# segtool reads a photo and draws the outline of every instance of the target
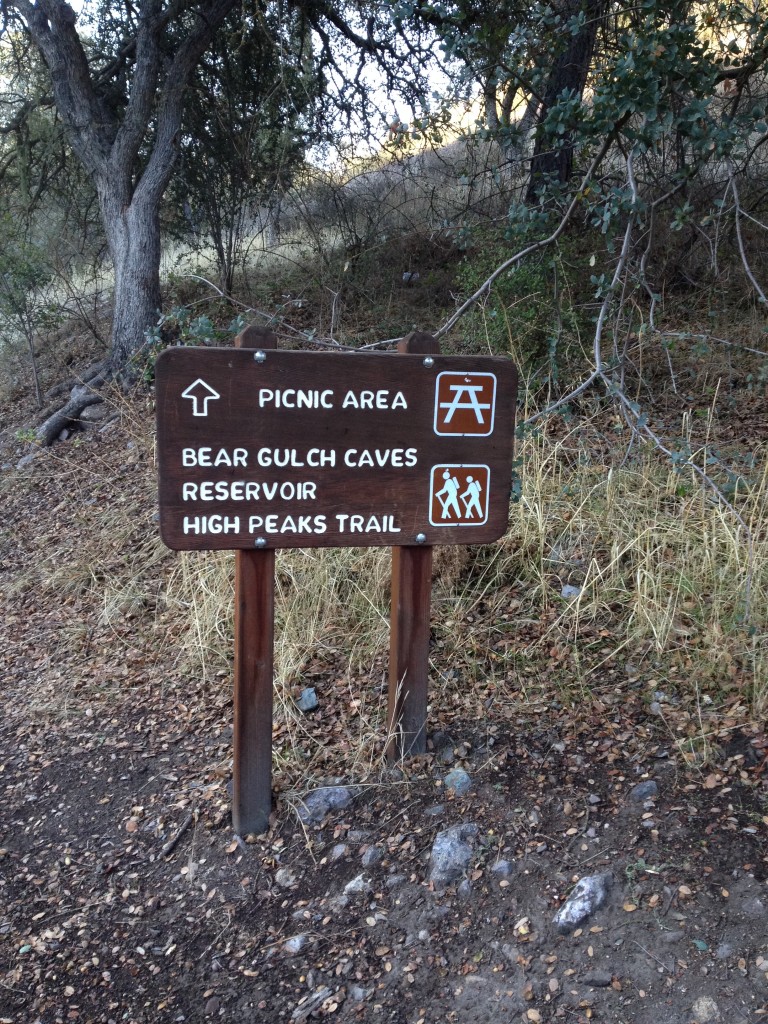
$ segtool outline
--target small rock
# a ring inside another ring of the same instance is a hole
[[[441,730],[436,730],[430,738],[433,750],[437,752],[443,749],[446,745],[450,745],[450,739],[446,733]]]
[[[660,936],[661,941],[670,945],[675,943],[685,938],[685,931],[676,928],[675,930],[663,931]]]
[[[275,875],[275,882],[280,886],[284,888],[288,888],[294,885],[296,881],[296,874],[291,868],[283,867],[278,869]]]
[[[491,866],[491,873],[501,878],[507,878],[512,874],[513,866],[509,860],[505,859],[500,859]]]
[[[639,782],[629,791],[629,800],[633,802],[640,803],[646,800],[655,798],[658,794],[658,785],[655,780],[650,779]]]
[[[361,860],[363,867],[371,867],[380,863],[384,857],[384,852],[381,847],[375,846],[370,846],[363,854]]]
[[[429,880],[438,888],[443,888],[456,880],[468,867],[472,857],[473,849],[468,840],[476,836],[479,830],[477,825],[465,822],[438,833],[432,847]]]
[[[691,1009],[697,1024],[708,1024],[712,1022],[721,1020],[721,1015],[719,1007],[715,1000],[708,996],[702,996],[695,1000]]]
[[[307,942],[307,934],[301,933],[291,937],[285,941],[283,947],[286,952],[293,955],[297,954],[303,949]]]
[[[662,715],[663,711],[662,705],[657,701],[652,701],[649,706],[649,710],[656,715]]]
[[[394,874],[386,878],[385,883],[388,888],[392,889],[404,885],[407,880],[406,876],[403,874]]]
[[[592,793],[588,795],[588,803],[593,806],[598,805],[601,801],[601,797],[597,794]]]
[[[437,817],[441,816],[444,812],[445,808],[443,804],[437,804],[425,809],[423,813],[427,816],[432,817]]]
[[[297,708],[301,711],[306,713],[314,710],[319,706],[319,702],[316,691],[314,687],[309,687],[304,689],[296,703]]]
[[[353,895],[364,894],[370,891],[372,887],[371,882],[364,874],[360,874],[347,883],[344,888],[344,893],[348,895]]]
[[[568,599],[577,598],[582,592],[582,588],[568,584],[565,584],[561,590],[561,597]]]
[[[758,897],[754,897],[745,901],[742,905],[741,909],[744,916],[750,919],[756,920],[765,919],[766,915],[766,907],[762,900]]]
[[[351,999],[356,1002],[361,1003],[368,999],[373,989],[363,987],[359,985],[352,985],[349,990],[349,994]]]
[[[349,905],[350,900],[349,896],[344,893],[339,893],[330,899],[328,905],[330,910],[334,913],[339,913]]]
[[[205,1005],[205,1015],[214,1015],[219,1013],[221,1003],[218,997],[214,996],[208,999]]]
[[[26,467],[32,463],[36,458],[39,453],[37,450],[24,456],[19,460],[16,466],[17,469],[21,469]]]
[[[351,830],[347,835],[348,842],[355,845],[363,843],[367,841],[369,837],[369,832],[357,829],[359,830]]]
[[[333,810],[343,809],[352,801],[354,794],[350,788],[342,786],[330,786],[317,789],[307,795],[299,809],[299,818],[306,824],[316,824],[322,821],[326,814]]]
[[[726,942],[722,942],[716,949],[716,955],[718,959],[724,960],[730,958],[734,952],[734,947],[730,944]]]
[[[612,975],[609,971],[593,970],[583,975],[581,980],[585,984],[595,987],[607,987],[611,985],[612,981]]]
[[[575,886],[567,900],[554,917],[553,922],[561,934],[569,934],[593,913],[605,903],[612,880],[612,876],[607,872],[582,878]]]
[[[329,861],[334,863],[346,856],[349,852],[349,848],[346,844],[340,843],[333,846],[328,856]]]
[[[447,790],[455,792],[457,796],[462,796],[468,793],[472,787],[472,781],[468,773],[462,769],[458,768],[448,773],[444,780],[444,784]]]
[[[465,878],[459,884],[457,888],[457,894],[460,898],[465,900],[470,898],[472,894],[472,885],[469,879]]]
[[[519,954],[520,956],[520,951],[518,947],[508,943],[504,943],[501,948],[501,952],[510,963],[517,965]]]
[[[450,746],[446,746],[438,753],[438,762],[443,765],[447,766],[452,764],[456,758],[453,750]]]

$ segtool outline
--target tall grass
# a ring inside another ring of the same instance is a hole
[[[742,525],[686,472],[675,473],[650,450],[615,466],[600,436],[583,425],[557,437],[542,432],[525,438],[518,451],[524,465],[522,499],[512,507],[509,532],[500,544],[473,552],[463,549],[438,549],[433,599],[434,634],[439,639],[431,658],[435,685],[448,685],[457,674],[467,683],[507,672],[523,658],[544,685],[555,685],[547,667],[552,649],[572,654],[564,663],[579,686],[599,686],[601,666],[627,661],[652,677],[661,673],[682,699],[704,691],[716,695],[738,693],[746,713],[759,717],[768,707],[768,537],[764,525],[768,494],[768,444],[756,451],[756,469],[749,481],[743,481],[731,500],[752,532],[752,555]],[[387,654],[389,556],[383,550],[322,549],[278,553],[276,683],[280,713],[292,715],[293,699],[303,685],[303,671],[310,663],[346,664],[351,679]],[[232,558],[226,555],[182,555],[169,587],[173,599],[190,610],[184,648],[208,673],[227,665],[231,656]],[[564,584],[575,588],[575,596],[561,597]],[[601,443],[605,459],[595,454]]]

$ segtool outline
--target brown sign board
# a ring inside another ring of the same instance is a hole
[[[507,530],[511,481],[516,384],[516,369],[507,358],[377,353],[321,353],[178,347],[163,351],[156,364],[160,518],[161,538],[174,550],[194,550],[342,546],[387,546],[489,543]]]

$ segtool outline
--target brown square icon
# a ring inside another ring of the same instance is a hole
[[[496,389],[496,377],[493,373],[444,371],[439,374],[436,381],[434,420],[434,430],[436,434],[446,436],[486,436],[492,433],[494,424]]]

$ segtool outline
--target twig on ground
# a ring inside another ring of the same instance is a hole
[[[190,811],[182,822],[175,834],[171,838],[161,849],[161,855],[167,857],[172,853],[180,840],[192,823],[195,817],[195,811]]]

